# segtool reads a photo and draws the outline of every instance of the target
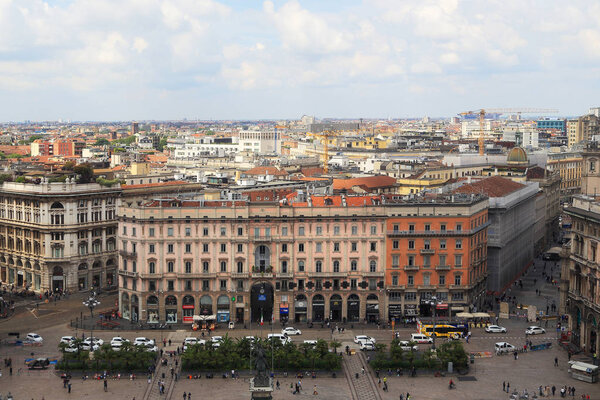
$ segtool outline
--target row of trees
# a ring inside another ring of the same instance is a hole
[[[234,340],[225,335],[219,347],[214,347],[210,341],[205,345],[201,344],[189,346],[182,356],[182,368],[186,371],[227,371],[232,369],[241,370],[254,370],[254,350],[259,343],[265,351],[268,365],[270,370],[272,359],[274,364],[274,370],[285,371],[307,370],[311,371],[321,370],[332,371],[341,369],[341,355],[336,352],[341,344],[335,341],[328,343],[323,340],[318,340],[316,344],[303,343],[298,345],[290,342],[283,345],[279,339],[252,341],[246,338]],[[334,352],[329,351],[330,347]]]
[[[134,346],[128,342],[123,344],[119,351],[113,350],[109,344],[105,344],[91,354],[89,351],[81,350],[82,342],[79,338],[73,343],[73,347],[80,349],[76,352],[65,352],[66,345],[61,343],[60,347],[63,352],[63,357],[57,364],[57,369],[65,371],[81,370],[82,371],[100,371],[104,370],[113,371],[131,372],[135,371],[146,372],[148,368],[155,364],[157,354],[146,349],[140,346]]]
[[[398,339],[394,339],[391,344],[389,353],[386,345],[376,345],[376,354],[374,358],[370,363],[371,367],[375,369],[395,369],[399,368],[406,369],[412,369],[413,367],[417,369],[445,369],[449,361],[453,363],[454,368],[459,369],[466,369],[468,366],[468,356],[461,342],[457,341],[446,342],[439,345],[435,351],[429,349],[425,351],[407,351],[402,349],[399,345]],[[411,346],[415,343],[411,343]]]

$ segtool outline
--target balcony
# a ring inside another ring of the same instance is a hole
[[[273,278],[274,276],[274,274],[273,273],[263,272],[251,272],[251,277],[254,278]]]
[[[130,258],[137,258],[137,253],[121,250],[119,250],[119,254],[123,257]]]
[[[405,267],[404,265],[404,270],[407,271],[417,271],[419,270],[419,266],[417,265],[406,265]]]
[[[141,279],[161,279],[163,278],[163,274],[154,274],[142,273],[139,275]]]
[[[179,273],[176,275],[178,279],[187,279],[206,278],[212,278],[216,277],[216,273]]]
[[[449,265],[437,265],[435,268],[436,270],[447,271],[451,269],[451,266]]]
[[[252,240],[256,242],[270,242],[275,238],[271,235],[254,235],[250,237],[252,238]]]
[[[292,278],[293,276],[294,275],[290,272],[284,272],[286,273],[281,272],[277,274],[278,279],[279,278]]]
[[[420,252],[420,254],[427,255],[431,255],[435,254],[435,249],[421,249]]]
[[[452,290],[466,290],[468,288],[467,285],[449,285],[449,289]]]
[[[138,277],[138,273],[136,272],[121,270],[119,270],[118,273],[119,275],[129,277],[136,278]]]
[[[376,271],[372,272],[368,271],[369,272],[364,272],[363,275],[365,277],[384,277],[385,273],[382,271]]]
[[[231,278],[247,278],[249,274],[248,272],[232,272],[231,276],[233,277]]]

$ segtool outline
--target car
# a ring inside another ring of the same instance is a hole
[[[275,339],[279,339],[282,344],[284,345],[289,342],[291,342],[291,340],[287,335],[276,333],[272,333],[274,334],[268,334],[267,336],[267,340]]]
[[[359,344],[360,350],[367,351],[371,351],[375,350],[375,343],[374,343],[371,341],[361,341]]]
[[[95,343],[92,345],[89,343],[85,343],[85,342],[81,344],[81,349],[87,351],[97,351],[100,347],[101,346]]]
[[[538,326],[531,326],[527,328],[525,332],[526,335],[531,335],[544,334],[546,333],[545,329],[542,328]]]
[[[354,343],[359,344],[362,342],[369,341],[376,343],[376,340],[373,338],[369,336],[365,335],[358,335],[354,337]]]
[[[428,344],[433,343],[433,339],[430,337],[426,335],[413,333],[411,336],[410,341],[417,343],[424,344]]]
[[[146,351],[151,352],[158,352],[158,347],[156,345],[152,344],[146,344],[145,347]]]
[[[83,342],[85,344],[89,344],[93,342],[96,345],[101,346],[105,343],[104,342],[102,339],[95,337],[87,337],[89,338],[85,338]]]
[[[111,341],[111,346],[115,344],[117,344],[121,345],[125,343],[129,343],[129,340],[125,339],[121,337],[113,337]]]
[[[254,343],[256,340],[257,339],[253,336],[246,336],[245,339],[252,343]]]
[[[150,344],[154,345],[155,343],[153,339],[151,339],[144,337],[136,337],[133,343],[135,345],[143,345]]]
[[[513,352],[516,350],[515,346],[514,346],[507,342],[499,342],[495,343],[495,350],[496,354],[508,353]]]
[[[72,344],[69,344],[64,347],[63,351],[67,353],[75,353],[79,351],[78,347]]]
[[[301,335],[301,330],[297,329],[293,327],[287,327],[283,329],[282,330],[281,334],[285,334],[289,336],[296,335]]]
[[[505,333],[507,332],[506,328],[496,325],[490,325],[485,328],[485,332],[490,333]]]
[[[211,339],[212,345],[215,348],[221,347],[220,346],[223,340],[223,337],[221,336],[213,336]]]
[[[60,343],[69,344],[73,343],[76,339],[74,336],[64,336],[60,338]]]
[[[190,346],[196,345],[198,343],[198,339],[193,337],[188,337],[184,339],[183,346],[183,350],[185,351]]]
[[[111,349],[114,351],[120,351],[122,349],[123,343],[119,342],[116,342],[112,343],[111,341]]]
[[[39,335],[35,333],[28,333],[26,337],[26,340],[36,343],[41,343],[43,342],[43,338]]]
[[[45,369],[49,366],[50,362],[48,358],[36,358],[38,359],[29,360],[26,364],[29,369]]]
[[[316,346],[317,342],[317,340],[305,340],[304,339],[303,344],[311,345],[312,346]]]
[[[398,344],[401,349],[405,351],[418,351],[419,348],[418,347],[416,344],[412,344],[411,346],[411,342],[407,341],[399,341]]]

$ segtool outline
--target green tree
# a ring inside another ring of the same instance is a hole
[[[76,165],[77,164],[73,161],[68,161],[63,165],[62,169],[68,171],[72,171]]]
[[[337,354],[337,349],[342,346],[342,343],[339,342],[335,340],[330,343],[330,347],[333,349],[335,354]]]
[[[105,138],[98,138],[94,144],[96,146],[106,146],[110,145],[110,142]]]
[[[167,138],[163,137],[164,138],[161,138],[158,145],[157,150],[162,151],[164,150],[164,148],[167,144]]]
[[[93,170],[92,166],[88,163],[84,163],[76,166],[73,169],[74,172],[79,175],[78,183],[90,183],[93,177]]]
[[[22,176],[18,176],[20,177],[17,177],[15,181],[18,183],[26,183],[26,178]]]

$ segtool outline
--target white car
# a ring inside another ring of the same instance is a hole
[[[531,326],[527,328],[525,332],[526,335],[531,335],[544,334],[546,333],[545,329],[542,328],[538,326]]]
[[[495,348],[496,354],[506,353],[510,353],[515,351],[516,350],[515,346],[511,345],[510,343],[504,342],[497,342],[499,343],[495,343]]]
[[[257,339],[253,336],[247,336],[244,338],[250,342],[250,343],[254,343],[256,340]]]
[[[69,344],[73,343],[76,339],[74,336],[64,336],[60,338],[60,343]]]
[[[411,342],[407,341],[399,341],[398,344],[401,349],[405,351],[418,351],[418,346],[416,345],[412,345],[411,347]]]
[[[410,341],[417,343],[424,344],[429,344],[433,343],[433,339],[430,337],[426,335],[413,333],[412,335],[411,333],[411,337]]]
[[[312,346],[316,346],[317,342],[317,340],[305,340],[304,339],[303,344],[311,345]]]
[[[41,343],[43,342],[43,338],[39,335],[35,333],[28,333],[26,337],[26,340],[37,343]]]
[[[116,344],[123,345],[121,344],[127,343],[130,341],[121,337],[113,337],[111,341],[111,346],[112,346]]]
[[[104,342],[102,339],[95,337],[89,337],[84,339],[83,344],[88,344],[88,345],[93,342],[93,344],[94,344],[100,347],[101,346],[105,343]]]
[[[291,340],[288,336],[283,334],[274,333],[272,334],[268,334],[267,336],[267,340],[275,339],[279,339],[282,344],[284,345],[289,342],[291,342]]]
[[[112,343],[111,341],[111,349],[114,351],[120,351],[122,349],[123,343],[119,342],[116,342]]]
[[[188,337],[187,339],[186,337],[183,343],[183,349],[184,351],[188,349],[189,346],[192,346],[197,344],[198,343],[198,339],[193,337]]]
[[[490,333],[506,333],[507,331],[507,329],[503,327],[496,325],[490,325],[485,328],[485,332]]]
[[[145,344],[146,351],[151,352],[158,352],[158,347],[156,345],[152,344],[147,344],[146,346]]]
[[[82,343],[81,348],[82,350],[89,351],[97,351],[100,347],[101,346],[95,343],[92,345],[89,344],[91,343]]]
[[[78,352],[78,348],[75,346],[71,344],[68,345],[64,347],[64,352],[69,353],[74,353]]]
[[[136,337],[133,343],[135,345],[143,345],[150,344],[154,345],[155,343],[153,339],[151,339],[144,337]]]
[[[223,342],[223,337],[221,336],[213,336],[211,339],[212,345],[215,349],[216,348],[220,347],[222,340]]]
[[[364,351],[371,351],[375,350],[375,343],[374,343],[371,341],[361,341],[359,344],[360,349]]]
[[[287,336],[297,335],[301,335],[301,330],[297,329],[293,327],[287,327],[283,329],[282,330],[282,334],[289,335]]]
[[[365,335],[358,335],[354,337],[354,343],[359,344],[362,342],[371,341],[369,342],[376,343],[376,340],[373,338],[369,336]]]

